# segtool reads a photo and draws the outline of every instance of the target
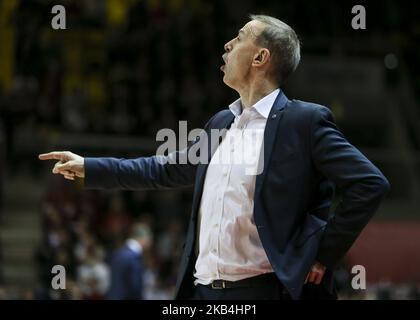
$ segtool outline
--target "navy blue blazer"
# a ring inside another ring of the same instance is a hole
[[[144,270],[143,255],[132,250],[126,245],[125,245],[113,253],[110,260],[111,278],[111,283],[107,295],[107,299],[114,300],[138,300],[143,299],[143,282]]]
[[[332,113],[324,106],[297,100],[290,100],[280,91],[268,117],[264,134],[264,170],[257,178],[254,199],[254,220],[263,246],[273,269],[293,299],[304,299],[307,292],[311,292],[313,298],[333,296],[332,270],[349,249],[376,210],[390,186],[383,174],[357,149],[347,141],[335,124]],[[156,156],[133,159],[99,158],[85,158],[85,186],[89,188],[149,189],[170,188],[194,185],[192,210],[176,287],[176,299],[188,299],[193,291],[193,274],[196,258],[194,250],[197,216],[208,163],[162,164]],[[217,113],[209,120],[204,129],[210,135],[210,129],[229,128],[235,117],[228,108]],[[327,266],[327,272],[320,286],[304,285],[305,278],[315,260]],[[341,189],[342,198],[333,213],[329,213],[335,188]],[[218,141],[210,141],[209,147],[210,155],[214,152]],[[187,149],[175,153],[178,158],[186,155]],[[197,139],[196,144],[206,139]]]

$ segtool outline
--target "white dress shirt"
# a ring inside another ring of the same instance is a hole
[[[207,170],[198,216],[196,251],[198,255],[195,267],[194,275],[196,279],[194,283],[208,284],[217,279],[236,281],[273,271],[259,237],[253,215],[256,174],[262,173],[263,158],[260,161],[260,155],[263,151],[263,139],[266,122],[274,101],[279,93],[278,88],[242,112],[242,107],[240,99],[232,103],[229,107],[235,118],[231,127],[213,155]]]
[[[126,242],[126,244],[130,250],[131,250],[135,253],[139,255],[141,255],[143,251],[143,249],[140,243],[136,240],[132,239],[128,239]]]

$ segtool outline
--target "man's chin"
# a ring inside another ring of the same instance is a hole
[[[223,78],[223,82],[228,86],[232,88],[233,88],[230,82],[229,81],[228,76],[227,78],[226,73],[224,73]]]

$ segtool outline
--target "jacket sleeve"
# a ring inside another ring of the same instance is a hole
[[[207,139],[202,139],[198,138],[186,148],[180,151],[173,152],[166,156],[160,156],[142,157],[134,159],[114,158],[98,158],[86,157],[84,160],[85,172],[84,187],[88,189],[118,189],[129,190],[152,189],[162,189],[191,186],[194,183],[197,163],[190,161],[189,154],[191,148],[200,150],[200,145],[196,144],[206,143]],[[209,120],[201,134],[206,134],[213,118]],[[203,148],[208,147],[204,145]]]
[[[378,168],[373,165],[361,152],[348,142],[337,128],[334,122],[333,115],[327,107],[320,107],[313,113],[311,125],[311,152],[313,163],[322,174],[334,183],[341,192],[342,197],[333,214],[326,225],[317,254],[317,260],[328,268],[333,268],[348,251],[379,206],[381,201],[390,188],[390,184]]]
[[[143,256],[140,257],[134,256],[130,262],[128,273],[127,275],[128,277],[127,287],[129,288],[129,299],[138,300],[142,300],[145,298],[144,291],[144,276],[145,270],[143,260]]]

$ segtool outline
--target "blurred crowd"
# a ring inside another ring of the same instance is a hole
[[[42,133],[47,140],[62,133],[130,135],[153,137],[160,128],[176,128],[179,120],[189,119],[189,128],[201,127],[230,92],[224,89],[219,69],[228,20],[225,16],[222,2],[197,1],[158,1],[114,0],[65,1],[67,30],[55,30],[51,29],[51,9],[55,2],[46,0],[16,1],[0,1],[0,58],[0,155],[1,175],[6,172],[10,179],[32,161],[32,174],[39,174],[40,167],[33,155],[22,157],[16,145],[25,145],[17,135],[22,132]],[[177,269],[190,209],[189,192],[162,192],[114,193],[87,191],[52,179],[40,207],[43,239],[35,255],[39,281],[38,288],[6,295],[39,299],[106,299],[111,279],[110,260],[113,253],[124,244],[131,226],[138,221],[150,225],[154,235],[152,246],[145,252],[144,299],[172,298]],[[67,290],[61,291],[51,290],[51,267],[58,264],[66,268]]]
[[[8,60],[1,62],[10,66],[1,70],[0,97],[4,129],[6,133],[9,161],[13,155],[13,146],[16,131],[21,127],[36,126],[51,136],[55,133],[88,133],[135,134],[152,138],[160,128],[176,128],[179,120],[188,119],[190,128],[202,127],[204,123],[230,92],[223,88],[219,67],[222,63],[223,44],[227,39],[224,28],[229,21],[224,18],[223,11],[207,1],[188,1],[189,5],[183,6],[183,1],[72,1],[64,2],[67,15],[67,29],[57,31],[50,27],[52,1],[33,0],[29,1],[11,1],[17,4],[8,17],[12,40],[5,45],[13,51]]]
[[[250,12],[265,12],[280,16],[294,26],[304,40],[304,54],[339,54],[347,40],[359,40],[348,23],[342,22],[350,19],[351,1],[321,5],[317,2],[292,1],[288,2],[244,0],[240,1],[178,0],[97,0],[61,1],[66,9],[67,30],[52,30],[51,25],[51,9],[55,2],[48,0],[28,0],[1,1],[0,34],[2,45],[0,52],[0,102],[2,129],[5,133],[8,159],[12,160],[15,134],[22,127],[37,127],[49,136],[59,133],[97,133],[130,134],[153,137],[160,128],[176,128],[178,121],[188,119],[190,128],[202,127],[204,123],[215,111],[225,107],[236,95],[224,87],[219,68],[222,62],[223,45],[233,37]],[[364,33],[378,39],[370,48],[355,46],[350,52],[369,55],[389,50],[389,41],[381,40],[387,33],[393,36],[391,45],[409,64],[408,72],[412,77],[415,92],[419,92],[418,42],[408,40],[417,35],[414,12],[410,5],[396,7],[391,0],[383,5],[369,5],[366,10],[371,13],[369,27]],[[334,43],[325,42],[329,37],[334,37]],[[318,19],[321,13],[325,19]]]
[[[35,299],[106,299],[112,274],[110,259],[115,252],[124,245],[129,236],[130,229],[135,223],[147,224],[154,233],[151,247],[144,251],[143,299],[172,299],[175,284],[178,264],[182,250],[185,222],[190,210],[188,201],[182,193],[162,193],[155,195],[145,192],[131,193],[87,191],[72,187],[68,184],[57,181],[44,197],[41,207],[43,239],[35,256],[40,283],[33,293]],[[67,290],[55,290],[51,289],[52,269],[53,265],[62,265],[66,268]],[[164,204],[171,204],[170,208]]]

